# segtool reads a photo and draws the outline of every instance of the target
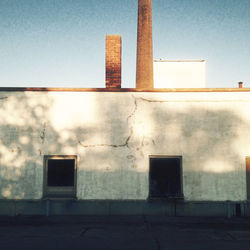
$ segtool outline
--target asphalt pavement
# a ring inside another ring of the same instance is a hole
[[[200,249],[204,250],[209,249],[237,249],[245,250],[250,249],[250,218],[239,218],[193,217],[175,217],[153,216],[54,216],[50,217],[40,216],[27,216],[7,217],[0,217],[0,250],[36,249],[40,249],[44,250],[49,249],[61,249],[106,250],[174,250],[184,249],[187,250]]]

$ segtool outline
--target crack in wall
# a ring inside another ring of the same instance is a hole
[[[232,100],[203,100],[205,99],[201,100],[157,100],[149,99],[142,97],[137,98],[139,101],[139,99],[146,102],[155,103],[165,103],[176,102],[183,103],[181,102],[186,103],[195,103],[193,102],[198,103],[196,102],[200,103],[203,102],[201,103],[212,102],[217,102],[215,103],[220,102],[250,102],[249,100],[241,100],[243,99],[239,100],[238,99]]]
[[[144,158],[144,156],[143,147],[147,146],[148,143],[146,143],[147,138],[144,134],[143,132],[143,137],[142,137],[140,145],[135,149],[140,153],[143,158]],[[164,101],[152,100],[141,97],[136,97],[138,98],[133,97],[135,98],[136,108],[137,110],[139,103],[139,99],[140,101],[153,102],[166,102]],[[154,139],[152,139],[150,140],[153,145],[156,145]]]
[[[82,144],[78,139],[78,143],[83,147],[86,148],[103,147],[112,147],[116,148],[123,147],[129,147],[128,144],[129,139],[130,141],[130,136],[125,140],[127,141],[123,144],[94,144],[86,145]]]
[[[106,143],[100,144],[88,144],[90,145],[83,144],[79,139],[78,141],[79,145],[84,148],[104,147],[109,147],[118,148],[125,147],[129,148],[129,142],[131,138],[133,135],[134,131],[132,125],[129,129],[129,135],[126,139],[124,143],[120,144],[104,144]],[[134,115],[135,114],[138,107],[137,99],[133,96],[132,96],[134,100],[134,108],[130,115],[129,115],[126,120],[129,125],[129,121]]]
[[[155,102],[160,103],[169,102],[169,100],[154,100],[141,97],[140,97],[136,99],[141,100],[147,102]]]
[[[130,126],[129,129],[129,135],[126,139],[124,143],[118,144],[110,144],[106,143],[96,144],[83,144],[79,139],[78,141],[79,145],[84,148],[106,147],[118,148],[125,147],[130,148],[129,146],[129,142],[131,139],[134,133],[133,126]],[[166,100],[167,101],[161,100],[152,100],[141,97],[135,97],[133,94],[132,97],[134,101],[134,106],[133,110],[126,120],[129,125],[130,121],[135,114],[138,109],[138,102],[139,100],[149,102],[156,102],[160,103],[169,102]],[[144,156],[143,152],[142,152],[141,148],[145,146],[144,140],[145,142],[145,137],[144,135],[140,146],[135,149],[138,151]],[[152,142],[155,146],[155,142],[152,138]]]
[[[40,138],[42,142],[43,145],[45,140],[46,134],[46,125],[47,127],[46,121],[43,125],[43,128],[41,132],[40,133]]]
[[[130,120],[134,115],[138,108],[137,98],[132,95],[132,96],[134,100],[134,108],[132,112],[127,118],[127,122],[129,122],[129,118]]]

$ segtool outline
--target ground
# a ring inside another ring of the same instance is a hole
[[[68,249],[101,250],[148,250],[152,250],[201,249],[250,249],[250,218],[230,218],[178,217],[148,216],[78,216],[28,217],[20,216],[18,217],[0,217],[0,241],[2,250],[21,249]]]

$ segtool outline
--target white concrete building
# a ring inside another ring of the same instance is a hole
[[[156,214],[176,216],[190,215],[239,216],[250,216],[250,206],[248,201],[250,194],[250,89],[205,89],[205,61],[185,62],[155,62],[155,89],[153,83],[151,0],[138,0],[137,79],[135,89],[121,89],[121,40],[119,36],[110,36],[106,41],[106,89],[0,88],[0,215],[38,214],[42,215],[75,214],[111,215],[116,214]]]
[[[157,88],[206,88],[206,64],[205,60],[154,60],[154,87]]]
[[[8,89],[0,88],[0,214],[145,214],[190,215],[249,215],[247,199],[250,195],[249,188],[247,166],[250,154],[250,89],[207,89],[196,91],[192,88],[188,91],[176,90],[141,92],[135,89],[122,89],[118,91],[110,91],[106,89],[85,89],[72,91],[72,89]]]

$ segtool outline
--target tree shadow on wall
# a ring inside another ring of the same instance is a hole
[[[250,136],[249,131],[249,126],[234,110],[232,102],[224,101],[228,107],[224,105],[221,107],[217,102],[209,101],[204,106],[204,101],[191,103],[183,101],[177,102],[173,102],[166,100],[158,100],[142,98],[138,98],[138,105],[144,105],[144,108],[148,110],[152,122],[152,126],[156,132],[153,137],[154,145],[151,154],[170,155],[178,155],[183,156],[183,173],[184,195],[190,200],[244,200],[246,191],[245,166],[245,159],[242,155],[242,149],[238,147],[243,138]]]
[[[43,189],[43,155],[52,154],[59,155],[76,154],[78,158],[77,181],[77,194],[79,199],[146,199],[148,195],[148,185],[149,155],[183,155],[183,172],[184,194],[190,199],[213,199],[218,196],[225,200],[237,197],[244,198],[244,167],[238,164],[242,157],[236,149],[235,143],[239,138],[239,127],[250,127],[238,115],[226,108],[216,110],[212,108],[197,105],[193,106],[184,102],[175,107],[167,102],[141,98],[140,94],[122,93],[59,93],[52,95],[48,92],[9,92],[1,95],[0,106],[1,113],[0,134],[0,197],[4,199],[41,199]],[[69,108],[62,107],[57,109],[62,115],[58,123],[53,122],[56,110],[52,109],[57,101],[57,96],[64,100]],[[62,126],[66,119],[76,119],[76,123],[72,122],[67,126]],[[142,130],[145,126],[150,130]],[[95,108],[88,110],[91,105]],[[87,95],[93,97],[88,100]],[[87,106],[91,99],[92,104]]]

